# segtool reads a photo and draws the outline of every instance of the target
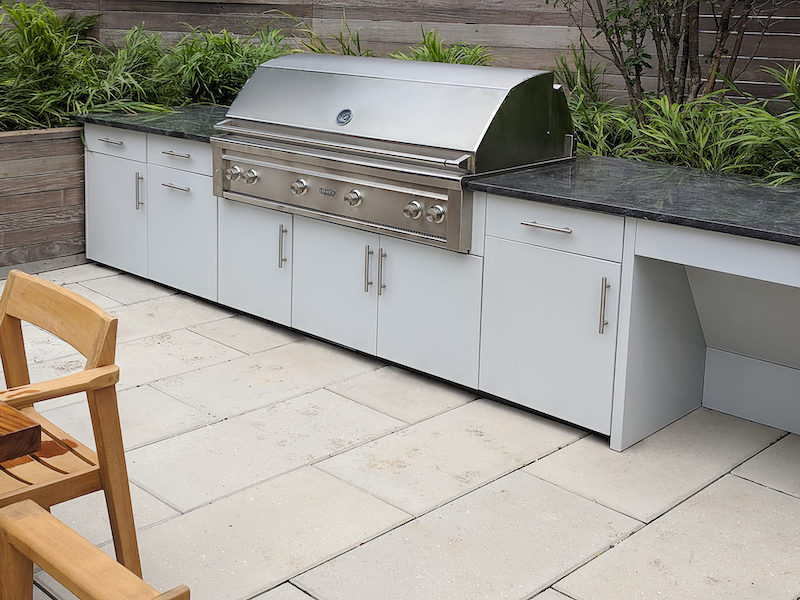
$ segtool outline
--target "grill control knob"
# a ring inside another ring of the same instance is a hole
[[[306,193],[308,189],[308,183],[304,179],[300,178],[291,184],[290,189],[292,194],[297,195],[302,195]]]
[[[254,169],[250,169],[242,175],[242,180],[247,184],[254,184],[258,181],[259,177],[258,173]]]
[[[434,223],[439,224],[443,222],[445,218],[445,212],[444,208],[440,205],[434,205],[426,211],[426,217],[427,221]]]
[[[240,179],[242,175],[242,171],[240,167],[236,166],[232,166],[227,169],[225,175],[226,179],[230,181],[236,181]]]
[[[417,201],[412,201],[406,205],[403,210],[403,213],[406,218],[413,219],[415,220],[420,218],[423,212],[423,208],[421,204]]]
[[[356,207],[360,205],[363,200],[363,196],[360,191],[356,189],[353,189],[344,195],[344,202],[348,205],[352,207]]]

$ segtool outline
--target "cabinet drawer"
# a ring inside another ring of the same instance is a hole
[[[85,124],[84,134],[86,147],[89,151],[143,162],[147,161],[147,134],[140,132],[89,124]]]
[[[212,176],[212,153],[210,144],[196,141],[158,135],[148,134],[147,139],[147,159],[148,163],[210,176]]]
[[[624,221],[624,217],[510,198],[490,195],[488,199],[486,227],[486,233],[491,236],[618,262],[621,262]]]

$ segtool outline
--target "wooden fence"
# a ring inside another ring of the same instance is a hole
[[[250,26],[277,20],[276,25],[286,28],[294,24],[283,15],[291,14],[322,35],[338,34],[343,28],[343,14],[352,30],[360,30],[362,45],[384,55],[421,41],[421,31],[435,28],[447,43],[485,44],[491,48],[499,65],[528,68],[553,68],[557,54],[569,55],[571,44],[579,41],[579,30],[573,17],[560,5],[556,7],[546,0],[409,0],[399,3],[388,0],[261,0],[239,1],[177,0],[49,0],[48,4],[54,8],[101,15],[97,34],[104,43],[118,43],[124,32],[137,25],[161,32],[167,41],[174,41],[186,32],[184,23],[217,31],[224,29],[239,33],[247,32]],[[773,97],[779,90],[771,77],[762,70],[764,66],[787,65],[800,60],[800,2],[794,2],[778,10],[762,40],[756,30],[748,32],[735,73],[737,83],[743,90],[765,98]],[[707,7],[703,10],[701,50],[709,51],[713,45],[714,18]],[[621,82],[611,69],[608,81],[618,89]],[[649,87],[655,87],[655,79],[650,77]]]
[[[81,128],[71,127],[45,130],[0,133],[0,276],[4,276],[2,267],[69,257],[79,257],[85,248],[84,215],[84,178],[83,147],[80,136]]]

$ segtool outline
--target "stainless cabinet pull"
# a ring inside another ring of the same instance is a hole
[[[383,261],[387,256],[386,251],[385,253],[381,247],[379,254],[378,267],[378,293],[379,297],[382,293],[382,290],[386,288],[386,284],[383,283]]]
[[[135,172],[135,206],[136,210],[140,210],[140,206],[144,204],[140,197],[141,192],[140,191],[140,182],[144,179],[139,172]]]
[[[163,154],[170,156],[188,159],[190,158],[190,154],[188,153],[179,153],[169,150],[163,150],[162,153]]]
[[[369,286],[374,283],[370,280],[369,272],[370,268],[370,256],[374,254],[374,251],[371,250],[369,245],[365,245],[365,253],[364,286],[364,292],[367,293],[369,292]]]
[[[520,224],[524,226],[532,227],[541,229],[551,231],[568,234],[572,234],[572,229],[565,227],[560,227],[549,225],[539,223],[531,221],[532,222],[521,222]]]
[[[106,143],[117,145],[123,145],[123,141],[110,139],[105,137],[103,138],[98,138],[98,142],[99,141]]]
[[[170,183],[162,182],[162,186],[173,189],[183,192],[187,192],[186,193],[190,192],[190,188],[188,187],[184,187],[176,185],[172,183]]]
[[[283,263],[287,261],[287,259],[284,255],[284,237],[288,230],[281,223],[279,226],[279,243],[278,264],[278,268],[283,268]]]
[[[606,302],[607,290],[611,287],[606,277],[603,277],[601,287],[600,313],[599,326],[599,333],[603,335],[605,326],[609,324],[605,317],[606,307]]]

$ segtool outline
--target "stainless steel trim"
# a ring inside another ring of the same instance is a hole
[[[169,156],[183,158],[188,159],[191,157],[190,153],[179,153],[169,150],[162,150],[162,154],[164,154]]]
[[[383,268],[384,270],[383,261],[387,256],[387,253],[380,247],[380,251],[378,263],[378,296],[382,295],[382,290],[386,288],[386,284],[383,283]]]
[[[162,186],[173,189],[183,192],[187,193],[190,192],[190,188],[188,187],[179,186],[175,184],[166,182],[162,182]]]
[[[279,240],[278,263],[278,268],[283,268],[283,263],[287,261],[287,258],[283,255],[284,249],[284,237],[288,230],[282,225],[284,224],[279,224]]]
[[[345,216],[329,213],[285,203],[251,196],[229,191],[224,191],[222,197],[231,200],[258,206],[266,207],[326,221],[351,226],[359,229],[381,233],[393,234],[400,237],[412,238],[416,241],[445,248],[447,240],[443,237],[435,236],[365,221],[349,218]]]
[[[314,176],[336,181],[352,184],[354,187],[358,185],[427,198],[443,201],[448,200],[448,195],[419,189],[393,185],[383,182],[369,181],[357,178],[349,174],[339,175],[326,171],[317,171],[305,168],[300,169],[296,166],[261,161],[250,158],[223,153],[221,157],[224,160],[241,162],[267,168],[271,168],[287,172],[296,173],[302,170],[302,176]]]
[[[365,245],[365,267],[364,288],[364,292],[369,294],[369,285],[373,284],[369,277],[369,270],[370,264],[369,257],[375,253],[371,250],[369,245]]]
[[[329,150],[344,151],[385,158],[406,160],[431,164],[457,170],[467,170],[473,155],[465,154],[455,160],[415,153],[410,153],[339,142],[332,142],[318,138],[309,138],[238,126],[230,125],[232,119],[226,119],[215,125],[216,129],[226,132],[254,136],[260,139],[274,140],[285,143],[296,144]]]
[[[145,204],[140,198],[140,182],[144,179],[139,172],[135,172],[135,206],[136,210],[139,210],[141,205]]]
[[[120,140],[115,140],[108,138],[102,137],[104,138],[98,138],[98,142],[99,141],[106,143],[117,145],[124,145],[124,142]]]
[[[603,334],[605,326],[608,325],[608,321],[605,319],[607,290],[611,287],[606,277],[603,276],[601,286],[600,313],[599,326],[599,334]]]
[[[532,222],[520,222],[521,225],[540,229],[562,233],[567,234],[572,234],[573,232],[570,228],[564,227],[560,227],[544,224],[539,223],[531,221]]]

